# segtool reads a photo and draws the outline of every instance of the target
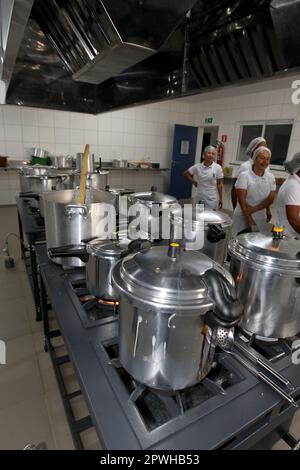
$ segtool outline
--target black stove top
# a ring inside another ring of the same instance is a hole
[[[217,357],[207,377],[198,384],[180,391],[168,392],[151,388],[138,382],[130,376],[122,366],[118,357],[118,340],[116,339],[105,344],[104,349],[107,356],[107,362],[112,365],[111,372],[112,375],[117,375],[125,390],[128,395],[128,403],[136,408],[145,428],[150,432],[171,421],[176,419],[180,419],[191,410],[203,405],[212,398],[217,395],[226,395],[231,387],[243,381],[245,378],[240,372],[225,364]]]
[[[139,383],[126,372],[119,360],[118,349],[118,312],[100,304],[86,289],[84,269],[66,270],[47,259],[46,249],[38,246],[37,250],[42,274],[68,350],[92,415],[92,419],[104,447],[108,449],[154,449],[158,450],[179,449],[248,449],[274,429],[292,417],[296,409],[251,373],[230,354],[218,351],[211,371],[201,383],[183,390],[170,393],[154,390]],[[295,386],[293,396],[297,402],[300,398],[300,369],[291,360],[292,339],[269,345],[245,337],[242,332],[236,331],[236,340],[248,348],[253,354],[269,363]]]

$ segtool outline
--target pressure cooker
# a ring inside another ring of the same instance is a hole
[[[170,214],[171,226],[171,240],[178,241],[184,245],[187,250],[190,249],[200,251],[219,263],[223,264],[226,258],[232,220],[226,213],[209,209],[208,208],[202,209],[194,206],[189,208],[189,210],[179,207],[176,210],[172,210]]]
[[[101,240],[96,238],[86,243],[75,245],[70,245],[49,249],[48,254],[51,259],[56,258],[78,258],[84,263],[86,263],[86,282],[89,293],[104,300],[116,300],[117,293],[111,282],[111,276],[112,270],[119,259],[129,254],[139,250],[146,246],[145,244],[150,242],[138,240],[132,241],[127,238],[120,238],[118,233],[116,239]]]
[[[155,246],[127,256],[118,262],[112,272],[112,284],[119,294],[119,356],[122,365],[137,381],[154,388],[165,390],[179,390],[197,383],[203,379],[210,370],[214,356],[216,335],[218,326],[230,328],[239,322],[244,309],[236,296],[233,278],[226,270],[202,253],[182,250],[176,242],[166,246]]]
[[[284,236],[282,232],[276,232],[272,235],[267,235],[260,233],[249,233],[238,236],[228,244],[231,257],[230,271],[236,282],[238,297],[245,307],[244,314],[240,325],[245,331],[263,338],[274,339],[291,337],[299,333],[300,329],[300,241],[295,239]]]
[[[177,206],[177,201],[175,197],[155,191],[144,192],[134,193],[128,196],[128,208],[129,214],[128,221],[131,226],[139,226],[142,231],[149,234],[149,238],[154,239],[158,239],[167,238],[168,242],[170,237],[164,237],[162,227],[163,215],[168,216],[169,212]]]

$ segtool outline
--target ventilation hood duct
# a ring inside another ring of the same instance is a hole
[[[124,2],[116,0],[91,0],[87,1],[77,0],[68,1],[58,0],[36,0],[33,11],[33,16],[58,54],[75,81],[83,82],[97,85],[131,67],[156,53],[184,16],[185,12],[192,7],[196,0],[148,1],[130,1]]]
[[[300,68],[298,23],[300,19],[300,0],[248,0],[185,0],[35,0],[30,16],[26,26],[24,36],[18,51],[6,98],[6,103],[96,114],[124,107],[207,92],[223,87],[252,83],[265,79],[293,74]]]

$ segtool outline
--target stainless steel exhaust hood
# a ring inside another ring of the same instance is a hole
[[[6,103],[92,113],[96,114],[110,110],[135,104],[174,98],[204,92],[225,86],[253,82],[295,71],[300,65],[298,50],[299,39],[296,26],[300,18],[300,0],[251,0],[247,2],[239,0],[103,0],[35,0],[14,67],[6,99]]]

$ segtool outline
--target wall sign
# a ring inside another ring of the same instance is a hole
[[[183,155],[189,155],[189,149],[190,141],[186,140],[181,140],[180,147],[180,154]]]
[[[226,135],[222,135],[221,139],[222,143],[226,143],[228,138],[228,136]]]
[[[205,118],[205,124],[212,124],[213,122],[213,118],[211,117],[207,117],[209,118]]]

